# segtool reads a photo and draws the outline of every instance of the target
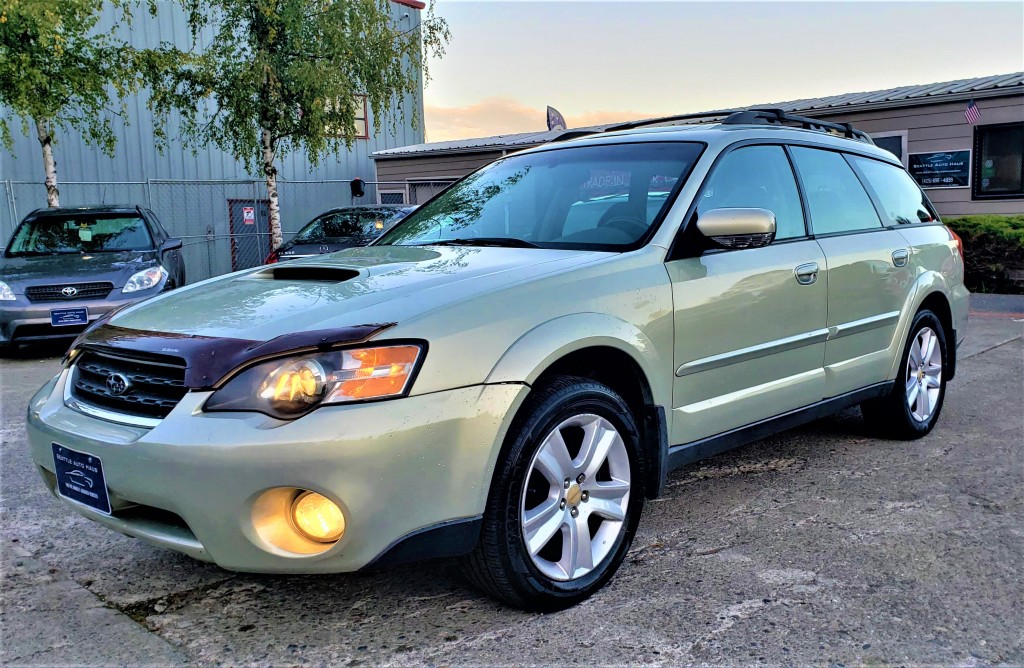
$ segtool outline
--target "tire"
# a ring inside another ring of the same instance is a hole
[[[865,421],[880,437],[904,440],[918,439],[926,435],[934,428],[942,409],[946,388],[948,361],[946,334],[941,321],[932,311],[923,310],[918,312],[911,324],[909,335],[905,343],[895,384],[890,394],[884,397],[864,402],[861,407]],[[922,341],[930,341],[929,331],[933,337],[935,349],[923,366],[917,359]]]
[[[514,421],[497,463],[486,507],[478,546],[466,559],[467,577],[479,588],[507,604],[530,611],[547,612],[568,608],[588,598],[610,580],[628,552],[640,518],[644,499],[645,464],[636,419],[623,399],[607,386],[581,377],[560,376],[535,389]],[[592,433],[603,447],[587,448],[585,442]],[[599,453],[588,464],[586,452]],[[585,526],[585,540],[579,528]]]

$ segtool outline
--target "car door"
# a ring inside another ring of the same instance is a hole
[[[805,192],[812,230],[828,262],[828,319],[829,337],[825,349],[826,397],[833,397],[887,380],[892,363],[890,347],[896,334],[900,315],[912,284],[909,261],[910,250],[905,239],[897,231],[885,227],[871,197],[844,153],[818,148],[793,146],[791,152]]]
[[[689,223],[681,235],[666,266],[671,278],[674,304],[675,354],[671,443],[686,444],[820,401],[824,393],[823,365],[827,300],[826,256],[807,234],[801,202],[792,168],[784,148],[777,145],[749,145],[736,148],[720,158],[702,187]],[[695,222],[708,210],[732,207],[769,209],[776,217],[776,240],[761,248],[701,250]]]

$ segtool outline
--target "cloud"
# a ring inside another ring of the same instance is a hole
[[[431,105],[425,106],[425,124],[428,141],[440,141],[546,130],[546,109],[528,106],[515,99],[502,97],[488,97],[474,104],[461,107],[446,107]],[[578,127],[646,118],[658,115],[650,112],[628,111],[605,111],[601,110],[574,115],[566,114],[566,120],[570,127]]]

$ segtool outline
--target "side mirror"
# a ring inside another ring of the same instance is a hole
[[[164,252],[172,251],[181,249],[183,245],[181,238],[170,238],[161,243],[161,251]]]
[[[759,208],[723,208],[708,211],[700,215],[697,221],[697,228],[703,235],[722,247],[729,248],[757,248],[766,246],[774,240],[776,229],[775,216],[771,211]]]

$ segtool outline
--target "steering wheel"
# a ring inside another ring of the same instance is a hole
[[[638,239],[644,235],[648,230],[648,226],[637,218],[632,216],[614,216],[603,222],[598,227],[609,227],[620,231],[630,236],[633,240]]]

